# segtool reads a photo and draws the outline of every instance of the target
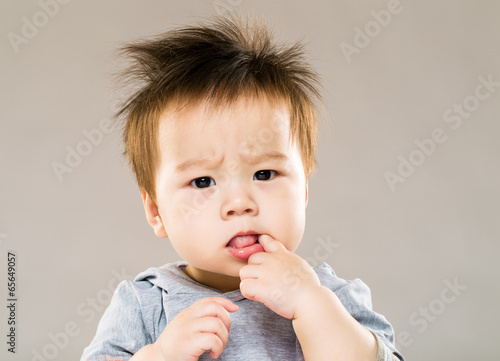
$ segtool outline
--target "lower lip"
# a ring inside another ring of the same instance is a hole
[[[257,243],[253,244],[253,245],[241,248],[227,247],[226,248],[229,253],[233,256],[239,259],[244,260],[248,260],[248,259],[252,254],[260,252],[264,252],[264,250],[261,244]]]

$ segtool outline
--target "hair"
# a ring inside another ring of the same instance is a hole
[[[298,140],[306,177],[310,176],[316,167],[315,154],[317,139],[317,104],[322,102],[319,89],[320,85],[317,74],[305,60],[303,44],[299,41],[291,45],[273,44],[272,34],[261,18],[249,19],[234,15],[228,18],[217,16],[207,23],[177,28],[147,39],[132,42],[120,48],[118,54],[130,60],[130,64],[119,75],[118,80],[134,86],[135,90],[122,104],[116,113],[116,119],[125,118],[122,140],[124,145],[123,155],[127,157],[140,189],[146,191],[156,204],[155,173],[159,160],[158,132],[159,120],[166,109],[182,102],[186,104],[203,100],[215,108],[229,106],[241,97],[256,97],[263,96],[284,101],[290,114],[290,132],[292,141]]]

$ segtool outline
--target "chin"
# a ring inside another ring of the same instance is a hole
[[[197,262],[189,263],[189,260],[188,263],[197,268],[203,271],[212,273],[217,274],[222,276],[235,277],[239,277],[239,270],[248,262],[241,262],[241,265],[235,264],[227,264],[222,265],[223,260],[217,263],[207,262]]]
[[[215,272],[217,273],[228,276],[233,277],[239,277],[239,273],[242,267],[246,265],[248,263],[246,262],[241,262],[241,264],[239,265],[229,265],[225,268]]]

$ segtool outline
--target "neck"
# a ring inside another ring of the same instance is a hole
[[[226,292],[233,291],[238,289],[241,281],[239,277],[234,277],[202,270],[188,264],[184,269],[184,273],[188,275],[192,279],[202,284],[207,286],[218,290],[224,293]]]

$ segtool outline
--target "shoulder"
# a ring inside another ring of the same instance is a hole
[[[114,293],[114,294],[119,301],[124,302],[137,303],[141,308],[145,306],[150,305],[152,301],[157,300],[162,297],[163,292],[169,293],[169,290],[175,287],[174,281],[177,281],[178,276],[173,270],[182,262],[174,262],[158,267],[151,267],[141,272],[132,280],[124,280],[119,283]]]
[[[91,343],[84,351],[82,360],[96,359],[108,355],[121,358],[125,357],[129,358],[142,347],[155,341],[165,327],[164,292],[169,290],[162,288],[169,282],[165,280],[175,276],[165,270],[171,266],[168,264],[160,268],[152,267],[140,273],[132,280],[124,280],[119,283],[114,292],[110,302],[99,322],[95,336]]]
[[[168,295],[171,290],[175,289],[178,277],[175,273],[170,271],[177,267],[179,262],[175,262],[159,267],[151,267],[140,273],[132,280],[124,280],[119,283],[114,293],[107,312],[121,317],[129,315],[131,319],[141,320],[144,327],[150,334],[156,335],[157,329],[151,329],[152,325],[163,324],[158,318],[164,314],[164,300]]]
[[[371,299],[371,292],[369,288],[362,280],[358,278],[351,280],[346,280],[337,276],[331,266],[324,262],[322,262],[313,268],[316,273],[317,274],[321,284],[334,292],[338,296],[342,303],[353,302],[364,304],[368,308],[372,308]]]
[[[373,311],[372,306],[371,293],[369,288],[361,279],[346,280],[339,278],[328,264],[324,262],[313,268],[317,274],[321,284],[333,291],[342,303],[346,310],[359,322],[364,326],[376,334],[391,351],[402,357],[397,351],[394,345],[394,331],[391,325],[384,316]]]

